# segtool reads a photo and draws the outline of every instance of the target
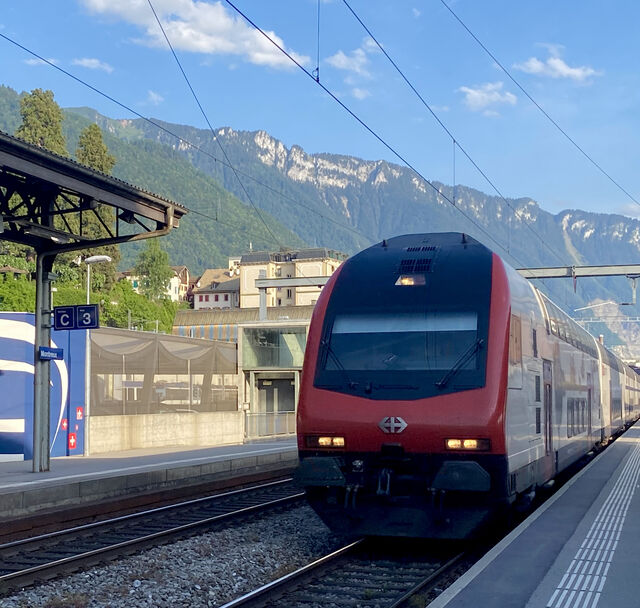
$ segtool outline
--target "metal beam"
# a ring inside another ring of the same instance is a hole
[[[529,268],[520,268],[516,270],[524,277],[530,279],[563,278],[592,277],[613,276],[625,276],[631,278],[636,278],[640,277],[640,265],[613,265],[591,266],[575,266],[553,267]]]
[[[326,284],[330,277],[328,276],[317,276],[313,277],[304,277],[282,278],[259,278],[255,280],[255,285],[257,289],[300,287],[321,287]]]

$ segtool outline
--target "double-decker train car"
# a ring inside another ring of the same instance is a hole
[[[405,235],[388,239],[348,259],[333,275],[318,298],[309,330],[297,415],[297,427],[300,464],[295,476],[313,508],[333,530],[357,534],[443,538],[468,538],[506,507],[531,498],[535,491],[588,452],[640,416],[640,384],[638,375],[487,247],[463,233]]]

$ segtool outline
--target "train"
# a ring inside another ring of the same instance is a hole
[[[332,275],[319,296],[310,324],[300,386],[297,419],[298,467],[294,478],[304,488],[309,503],[331,530],[352,535],[455,539],[469,539],[516,507],[528,504],[537,491],[552,484],[556,476],[638,419],[640,412],[640,376],[487,246],[463,233],[407,234],[387,239],[347,259]]]

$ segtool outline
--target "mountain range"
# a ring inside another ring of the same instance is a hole
[[[117,159],[113,175],[168,197],[204,215],[189,213],[166,242],[172,264],[186,264],[195,274],[207,267],[225,266],[227,256],[258,249],[276,250],[284,247],[321,246],[351,254],[386,237],[412,232],[459,231],[468,233],[505,257],[515,267],[559,266],[589,264],[631,264],[640,259],[640,221],[626,216],[567,210],[552,215],[530,198],[505,199],[457,184],[455,188],[437,181],[426,182],[409,168],[382,160],[367,160],[336,154],[309,154],[298,146],[288,147],[265,131],[246,132],[224,127],[212,131],[150,119],[114,119],[102,115],[90,107],[66,108],[64,129],[69,150],[73,152],[81,128],[94,121],[103,129],[106,144]],[[575,294],[570,280],[546,280],[541,287],[568,312],[595,300],[630,301],[631,289],[624,278],[610,279],[580,279]],[[19,94],[8,87],[0,87],[0,129],[12,134],[19,123]],[[122,247],[123,266],[130,266],[138,253],[134,246]]]

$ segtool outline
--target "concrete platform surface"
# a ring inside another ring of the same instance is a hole
[[[151,492],[161,489],[171,489],[294,467],[297,463],[297,450],[295,438],[181,451],[165,448],[150,450],[136,450],[85,457],[79,456],[51,459],[50,472],[32,473],[32,461],[0,462],[0,521],[59,508]]]
[[[640,544],[640,494],[637,490],[640,473],[640,423],[636,423],[497,545],[466,573],[430,604],[429,608],[582,608],[637,608],[640,604],[640,595],[635,579],[638,574],[638,548]]]

